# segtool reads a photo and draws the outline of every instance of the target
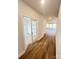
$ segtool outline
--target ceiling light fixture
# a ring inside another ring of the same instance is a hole
[[[45,2],[45,0],[41,0],[41,4],[44,4]]]

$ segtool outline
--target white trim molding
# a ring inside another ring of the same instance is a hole
[[[18,56],[19,59],[25,52],[25,50],[21,52]]]

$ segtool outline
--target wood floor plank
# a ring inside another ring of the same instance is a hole
[[[23,54],[19,59],[56,59],[56,41],[55,36],[50,36],[45,34],[44,37],[37,41],[29,45],[25,53],[24,52],[24,56]]]

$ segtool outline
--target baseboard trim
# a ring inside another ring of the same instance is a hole
[[[19,59],[25,52],[25,50],[21,52],[18,56]]]

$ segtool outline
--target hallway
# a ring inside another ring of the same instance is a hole
[[[30,44],[25,52],[19,59],[56,59],[56,47],[55,44],[56,46],[55,42],[56,44],[55,37],[56,36],[50,36],[46,34],[44,34],[44,35],[40,40],[36,41],[31,44]]]
[[[58,29],[59,31],[58,27],[59,26],[59,28],[61,27],[58,25],[61,25],[59,24],[58,24],[58,20],[60,20],[59,17],[60,0],[19,0],[19,13],[18,26],[19,24],[18,29],[18,59],[56,59],[60,58],[58,54],[59,54],[58,49],[59,51],[59,40],[57,40],[57,38],[59,35],[57,37]]]

